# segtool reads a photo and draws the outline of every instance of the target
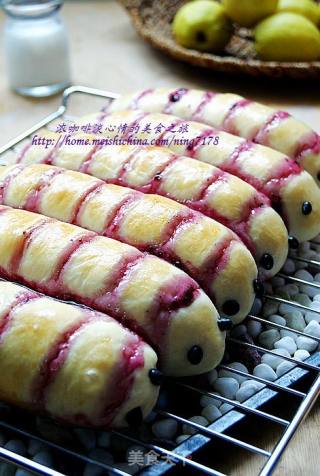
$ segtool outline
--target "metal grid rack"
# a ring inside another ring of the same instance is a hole
[[[294,368],[274,382],[266,380],[221,364],[220,368],[265,384],[264,388],[244,402],[240,403],[221,396],[220,401],[232,405],[232,409],[207,427],[189,421],[178,405],[173,409],[159,407],[154,411],[159,415],[174,419],[181,424],[187,424],[195,429],[196,433],[177,447],[169,449],[164,445],[149,443],[153,440],[144,440],[137,429],[130,431],[112,431],[114,435],[131,443],[139,445],[166,457],[168,461],[142,469],[139,474],[151,476],[159,476],[169,472],[173,474],[202,474],[222,476],[223,473],[211,467],[210,450],[222,444],[226,448],[239,448],[246,453],[258,455],[262,458],[261,476],[271,475],[280,458],[298,427],[308,413],[320,393],[320,352],[316,352],[305,361],[298,361],[290,357],[280,356],[285,360],[295,364]],[[0,149],[0,155],[4,157],[40,129],[49,126],[58,118],[68,119],[70,97],[79,94],[112,100],[119,96],[110,92],[79,86],[72,86],[64,92],[61,106],[54,112]],[[77,450],[63,446],[45,439],[32,431],[26,426],[5,418],[0,421],[0,429],[7,430],[17,437],[26,437],[43,443],[56,452],[61,458],[70,459],[78,464],[90,463],[98,466],[108,474],[127,476],[126,472],[88,457]],[[0,460],[38,475],[55,476],[80,473],[63,473],[30,460],[4,448],[0,448]],[[242,438],[255,431],[257,423],[263,428],[270,422],[281,429],[280,438],[271,451],[261,448]],[[195,396],[204,395],[210,396],[210,392],[201,387],[201,382],[192,383],[187,379],[178,380],[168,379],[164,384],[174,395],[178,394],[190,403]],[[262,353],[274,354],[275,352],[237,338],[227,337],[227,345],[239,346],[242,351],[249,349]],[[265,294],[263,299],[288,304],[300,310],[318,312],[301,304],[274,296]],[[288,327],[269,321],[260,316],[250,315],[246,318],[279,330],[293,330]],[[279,272],[278,276],[291,283],[311,286],[320,290],[320,283],[312,283]],[[320,269],[320,261],[301,258],[292,251],[291,258],[297,261],[304,262],[309,269]],[[294,407],[294,413],[288,417],[281,406],[281,399],[290,400]],[[308,335],[294,329],[295,333],[309,337],[320,343],[320,338]],[[274,414],[280,399],[280,415]],[[320,242],[311,242],[311,247],[320,245]]]

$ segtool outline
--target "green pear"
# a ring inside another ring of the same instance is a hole
[[[251,27],[264,18],[272,14],[276,11],[278,0],[222,0],[222,4],[224,7],[227,15],[235,22],[242,26]]]
[[[299,14],[304,16],[317,25],[319,21],[319,6],[312,0],[279,0],[277,11],[282,12],[291,12]]]
[[[211,0],[198,0],[184,5],[179,9],[174,18],[172,27],[174,36],[178,44],[185,47],[204,51],[221,52],[231,37],[232,31],[232,24],[225,14],[224,8],[216,2]]]
[[[320,33],[316,26],[309,20],[300,14],[282,12],[284,13],[278,13],[262,21],[255,29],[255,47],[258,55],[261,59],[269,61],[312,61],[320,58]]]

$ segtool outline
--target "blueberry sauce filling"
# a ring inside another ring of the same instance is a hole
[[[201,120],[203,117],[203,112],[205,108],[211,101],[216,95],[218,93],[207,91],[205,92],[204,92],[203,96],[199,104],[194,112],[191,117],[192,120],[201,122]]]
[[[37,299],[41,297],[40,295],[31,291],[26,290],[18,294],[14,300],[4,314],[0,318],[0,344],[4,337],[5,333],[9,330],[14,312],[20,307],[25,304],[33,300]]]
[[[141,99],[150,94],[155,90],[152,89],[147,89],[139,93],[135,96],[130,104],[129,103],[128,109],[139,109],[140,105],[140,103],[139,105]]]
[[[223,130],[236,135],[236,130],[233,121],[238,112],[244,108],[252,104],[252,101],[245,99],[241,99],[233,104],[229,109],[224,119],[221,127]]]
[[[105,225],[105,229],[103,235],[111,238],[115,238],[119,239],[123,241],[121,236],[119,236],[119,231],[121,224],[127,213],[129,207],[141,198],[141,194],[137,191],[133,191],[126,196],[115,206],[111,215],[108,220],[108,221]]]
[[[164,113],[168,114],[172,113],[173,105],[175,103],[181,100],[181,98],[189,92],[189,90],[185,88],[179,88],[169,94],[167,103],[163,110]]]
[[[268,145],[268,134],[271,129],[278,126],[281,122],[289,118],[290,116],[289,112],[283,111],[277,111],[273,113],[272,113],[270,117],[267,119],[265,123],[256,134],[252,140],[252,142],[258,143],[259,144]]]

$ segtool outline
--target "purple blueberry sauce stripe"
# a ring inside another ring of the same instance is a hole
[[[43,192],[49,188],[51,184],[51,180],[55,177],[63,173],[65,171],[62,169],[53,169],[43,173],[37,185],[30,191],[25,200],[23,207],[26,211],[27,210],[34,212],[38,212],[39,208],[39,201]]]
[[[123,198],[115,207],[105,226],[104,230],[103,235],[112,238],[118,238],[118,233],[121,226],[122,221],[125,217],[128,209],[132,204],[141,198],[140,192],[132,190],[133,191],[128,190],[128,195]]]
[[[37,299],[41,297],[40,295],[31,291],[26,290],[19,293],[9,307],[9,308],[0,318],[0,346],[5,334],[10,328],[14,312],[20,307],[25,304],[32,300]]]
[[[169,93],[168,97],[168,101],[163,110],[163,112],[167,114],[171,114],[172,112],[172,108],[173,104],[177,102],[191,90],[184,88],[179,88]]]
[[[222,123],[222,129],[227,132],[232,133],[234,132],[233,125],[233,120],[238,112],[240,110],[252,104],[252,101],[242,98],[232,105],[229,109]]]
[[[17,166],[10,170],[8,174],[1,180],[0,185],[0,201],[1,205],[4,202],[7,189],[12,179],[19,175],[24,166],[18,165],[17,165]]]
[[[135,95],[135,96],[130,103],[128,107],[128,109],[139,109],[139,103],[141,99],[150,94],[155,90],[151,89],[147,89],[145,90],[144,90]]]
[[[199,104],[194,112],[191,117],[192,120],[195,121],[201,122],[203,118],[203,112],[205,108],[217,94],[218,93],[207,91],[203,93],[203,96]]]
[[[274,111],[269,117],[253,138],[252,141],[256,143],[263,144],[265,143],[270,129],[281,122],[291,116],[290,115],[290,114],[284,111]]]

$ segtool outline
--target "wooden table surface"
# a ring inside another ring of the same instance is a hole
[[[194,87],[233,92],[245,95],[249,98],[284,107],[320,132],[320,88],[316,83],[287,81],[275,82],[269,79],[264,80],[226,76],[192,67],[167,58],[147,45],[137,36],[125,12],[115,1],[106,1],[68,2],[63,9],[63,15],[69,31],[72,55],[73,83],[90,86],[122,93],[137,89],[153,86]],[[27,99],[10,92],[7,83],[6,70],[2,53],[0,57],[0,146],[55,109],[60,101],[60,97],[41,100]],[[318,403],[300,428],[281,461],[274,474],[284,476],[318,476],[320,472],[320,447],[319,443],[320,411]],[[246,476],[256,475],[262,462],[261,458],[250,457],[245,459],[241,458],[226,463],[225,470],[237,475]],[[261,447],[268,447],[275,438],[261,434],[258,439]],[[0,29],[3,34],[4,16],[0,14]]]

